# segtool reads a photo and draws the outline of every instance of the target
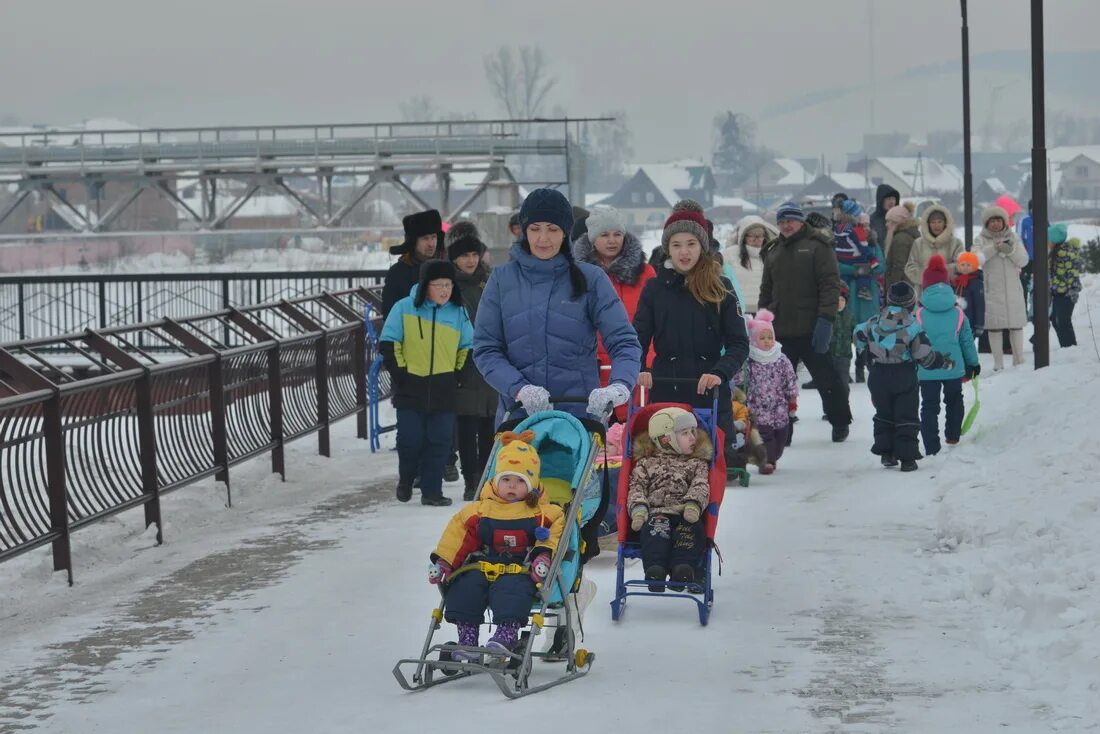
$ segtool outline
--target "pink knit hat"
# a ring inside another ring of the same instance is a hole
[[[754,318],[749,318],[747,321],[750,337],[751,344],[760,349],[759,338],[763,333],[770,333],[774,339],[775,335],[773,326],[774,316],[771,312],[766,309],[761,309]]]

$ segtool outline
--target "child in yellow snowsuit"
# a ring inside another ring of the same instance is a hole
[[[531,431],[517,435],[508,431],[501,436],[503,446],[497,453],[494,477],[482,488],[479,500],[469,504],[451,519],[431,557],[429,582],[435,584],[447,581],[445,596],[446,620],[456,624],[460,645],[470,647],[478,646],[478,632],[487,607],[492,609],[496,630],[485,647],[510,652],[516,644],[520,628],[525,625],[536,593],[536,586],[546,579],[552,556],[564,529],[564,514],[561,508],[549,502],[540,484],[540,458],[530,442],[535,438]],[[453,652],[454,660],[472,660],[472,656],[461,650]]]

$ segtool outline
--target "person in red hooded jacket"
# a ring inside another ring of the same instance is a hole
[[[625,219],[618,210],[611,208],[597,208],[590,213],[586,223],[589,230],[573,243],[574,259],[579,262],[586,262],[596,265],[605,271],[626,310],[629,319],[633,321],[645,283],[656,275],[654,268],[647,263],[640,240],[626,230]],[[606,387],[611,359],[600,340],[597,345],[597,358],[601,368],[601,384]],[[645,368],[652,366],[653,352],[651,348],[645,359]],[[615,412],[620,420],[625,420],[625,405]]]

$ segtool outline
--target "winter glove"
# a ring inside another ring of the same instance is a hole
[[[1011,240],[1003,240],[998,242],[994,245],[996,252],[1006,255],[1010,254],[1013,248],[1013,244]]]
[[[683,521],[689,524],[694,524],[699,521],[701,513],[701,508],[696,502],[689,502],[685,504],[682,514]]]
[[[532,385],[526,385],[517,392],[516,400],[520,402],[525,412],[529,415],[550,409],[550,394],[546,389],[540,386]]]
[[[443,583],[452,571],[452,567],[444,561],[440,560],[432,564],[429,569],[428,578],[429,583],[434,585]]]
[[[791,400],[788,404],[788,413],[789,417],[794,417],[797,413],[798,405],[796,400]]]
[[[746,422],[742,420],[738,420],[734,422],[734,426],[735,430],[739,433],[744,432],[747,427]]]
[[[588,414],[601,419],[605,417],[612,408],[625,404],[630,399],[630,391],[623,383],[613,382],[606,387],[594,389],[590,394],[587,409]]]
[[[973,330],[973,334],[976,338],[980,338],[984,332],[984,327],[975,327]]]
[[[981,371],[980,363],[976,365],[967,365],[965,369],[966,370],[965,375],[967,380],[972,379],[979,376]]]
[[[832,230],[832,221],[823,215],[817,212],[810,212],[806,218],[806,223],[811,227],[818,229]]]
[[[815,353],[822,354],[826,353],[829,349],[832,336],[833,324],[823,317],[819,316],[816,321],[811,340],[812,349]]]
[[[953,370],[955,366],[955,362],[948,353],[940,353],[941,361],[941,369],[948,370]]]
[[[533,581],[537,584],[544,582],[550,569],[551,561],[551,556],[547,553],[541,553],[532,560],[530,565],[531,569],[530,576]]]
[[[643,506],[636,506],[631,512],[631,529],[636,532],[641,530],[648,517],[648,510]]]
[[[390,370],[391,385],[395,388],[399,388],[404,386],[409,375],[408,371],[404,368],[398,366]]]
[[[746,440],[744,434],[740,432],[736,432],[734,436],[733,441],[733,445],[735,450],[739,450],[745,446]]]

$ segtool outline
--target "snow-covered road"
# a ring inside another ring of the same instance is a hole
[[[1040,376],[1020,369],[986,379],[980,428],[955,449],[924,461],[915,475],[883,470],[868,452],[872,414],[864,385],[854,386],[852,439],[832,445],[815,396],[805,396],[795,443],[772,478],[754,476],[751,488],[729,491],[717,537],[725,562],[709,627],[700,627],[693,606],[683,601],[634,599],[621,623],[610,622],[612,560],[607,552],[587,567],[601,591],[585,617],[585,644],[598,658],[588,677],[520,701],[507,702],[491,682],[474,678],[417,694],[401,692],[390,672],[395,660],[418,653],[436,591],[425,582],[427,554],[451,511],[392,501],[393,453],[373,457],[342,425],[332,461],[309,457],[309,445],[297,445],[286,486],[264,477],[264,466],[251,466],[234,511],[218,510],[215,485],[183,490],[170,498],[180,505],[202,501],[206,512],[167,507],[197,522],[168,529],[169,545],[152,549],[137,512],[103,531],[128,549],[124,558],[80,573],[74,590],[45,577],[46,556],[3,571],[7,586],[22,585],[24,595],[0,608],[5,654],[0,662],[0,732],[345,732],[502,731],[519,726],[756,732],[1082,731],[1097,727],[1096,577],[1098,505],[1079,484],[1097,465],[1059,463],[1057,452],[1082,450],[1062,433],[1017,444],[1021,409],[1041,426],[1040,410],[1084,441],[1093,441],[1100,398],[1091,346],[1084,346]],[[1033,450],[1064,470],[1044,519],[1030,526]],[[1080,389],[1070,396],[1049,389],[1072,380]],[[1012,565],[1027,553],[1029,566]]]

